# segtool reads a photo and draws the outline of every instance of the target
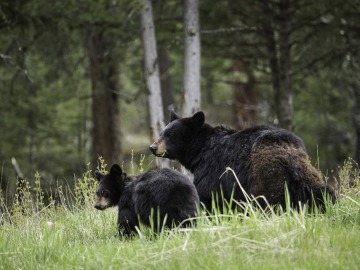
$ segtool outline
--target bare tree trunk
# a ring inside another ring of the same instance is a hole
[[[200,30],[199,21],[198,4],[198,0],[184,0],[184,36],[185,41],[184,64],[184,73],[183,82],[184,94],[183,115],[188,116],[199,110],[201,105],[200,80],[200,59],[201,55],[200,48]]]
[[[233,88],[234,98],[233,108],[234,114],[234,124],[235,128],[239,130],[250,127],[256,125],[258,118],[258,111],[257,107],[258,103],[258,97],[255,84],[256,84],[255,76],[254,75],[248,64],[241,60],[239,60],[234,63],[234,84]],[[246,80],[242,81],[239,74],[245,74]]]
[[[152,5],[151,0],[143,0],[143,8],[141,14],[141,25],[142,39],[144,54],[144,70],[146,82],[146,86],[148,91],[148,103],[150,115],[150,128],[152,141],[155,141],[159,136],[161,131],[165,126],[164,121],[163,107],[161,93],[158,60],[156,44],[155,31],[153,20]],[[168,159],[161,159],[157,158],[157,165],[161,167],[168,167]]]
[[[117,61],[114,57],[111,51],[114,45],[111,39],[104,36],[103,31],[90,31],[88,36],[87,45],[88,53],[90,61],[90,72],[92,88],[92,117],[93,121],[92,138],[92,147],[91,160],[93,164],[97,164],[98,157],[102,156],[107,164],[119,163],[121,158],[120,114],[119,93],[120,89],[119,84],[119,74]]]

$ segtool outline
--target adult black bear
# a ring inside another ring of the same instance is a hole
[[[139,221],[145,225],[151,226],[151,222],[155,231],[159,231],[164,226],[170,228],[175,225],[187,226],[192,223],[187,219],[196,216],[199,203],[199,198],[195,187],[186,176],[176,171],[168,169],[153,169],[136,176],[128,176],[123,172],[119,165],[115,164],[110,168],[110,173],[105,175],[95,170],[95,175],[99,182],[98,188],[96,192],[96,201],[95,208],[101,210],[118,205],[118,219],[119,233],[125,236],[129,236],[136,231],[135,227],[139,225]]]
[[[233,198],[238,201],[244,201],[245,197],[232,171],[226,170],[227,166],[234,171],[242,187],[250,195],[257,196],[264,196],[270,205],[280,205],[285,208],[285,183],[289,192],[291,206],[298,207],[299,203],[307,203],[311,205],[314,199],[315,205],[321,208],[324,207],[323,194],[327,194],[335,202],[335,191],[323,181],[321,175],[311,164],[302,140],[287,130],[266,126],[259,126],[243,130],[239,132],[222,126],[213,127],[205,123],[205,117],[203,112],[197,112],[192,117],[181,118],[172,111],[171,116],[171,122],[165,127],[157,141],[150,146],[151,152],[156,156],[177,160],[194,175],[194,183],[197,189],[201,202],[205,204],[207,209],[211,210],[213,193],[219,193],[222,188],[223,197],[227,200]],[[265,202],[260,200],[261,206],[266,206]]]

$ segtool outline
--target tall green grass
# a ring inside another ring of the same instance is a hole
[[[355,180],[359,169],[346,163],[340,170],[343,187],[339,202],[334,205],[329,204],[325,213],[316,213],[309,214],[306,208],[295,211],[263,211],[249,203],[243,205],[245,211],[234,211],[230,209],[223,214],[215,209],[212,215],[206,215],[203,211],[197,219],[197,227],[193,228],[166,230],[156,235],[147,228],[140,228],[139,235],[130,241],[118,238],[116,229],[117,208],[100,211],[93,208],[93,196],[96,183],[91,171],[87,172],[77,181],[74,192],[66,191],[67,187],[61,187],[62,192],[47,205],[42,202],[42,191],[25,186],[23,199],[1,213],[0,228],[0,269],[223,269],[359,269],[360,261],[358,254],[360,239],[360,209],[359,186]]]

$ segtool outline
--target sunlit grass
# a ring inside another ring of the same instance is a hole
[[[360,238],[360,199],[355,191],[341,196],[339,202],[334,205],[329,204],[325,213],[315,213],[309,214],[306,208],[298,211],[263,211],[249,204],[245,206],[246,211],[235,211],[230,209],[221,215],[219,211],[206,215],[203,211],[197,219],[197,226],[193,228],[167,230],[155,235],[150,229],[141,227],[138,236],[131,240],[125,240],[118,237],[116,228],[117,208],[99,211],[93,208],[91,197],[92,193],[87,189],[93,187],[83,182],[92,182],[90,174],[84,174],[78,187],[86,189],[76,194],[82,199],[75,200],[72,207],[59,203],[34,211],[22,211],[20,205],[10,222],[5,212],[1,213],[0,228],[0,269],[357,269],[360,264],[358,253]]]
[[[198,218],[198,224],[196,228],[172,230],[162,233],[157,237],[152,237],[151,232],[144,230],[141,235],[130,241],[126,240],[121,241],[116,235],[116,209],[101,212],[91,208],[74,211],[58,210],[57,212],[29,217],[25,223],[16,225],[8,224],[1,225],[0,254],[3,269],[93,269],[97,268],[108,269],[112,268],[131,269],[135,268],[188,269],[200,268],[205,269],[238,269],[243,267],[247,269],[265,269],[269,268],[284,269],[294,268],[311,269],[327,269],[331,268],[356,269],[360,261],[357,256],[360,233],[359,202],[344,198],[340,204],[334,206],[330,214],[309,215],[304,212],[296,212],[265,216],[255,210],[255,215],[247,216],[240,214],[211,217],[204,215]]]

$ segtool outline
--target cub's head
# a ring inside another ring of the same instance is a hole
[[[100,171],[95,171],[95,175],[98,181],[99,181],[99,185],[96,192],[96,202],[94,207],[99,210],[104,210],[109,207],[116,206],[118,203],[121,195],[122,189],[123,191],[126,175],[122,171],[121,167],[115,163],[111,168],[109,173],[105,175],[99,172]]]
[[[183,158],[184,153],[189,147],[193,147],[190,144],[191,140],[193,140],[196,135],[197,131],[204,125],[205,118],[204,113],[200,111],[196,113],[191,117],[184,118],[180,118],[174,111],[171,111],[170,119],[170,123],[162,130],[158,139],[150,146],[150,150],[155,156],[178,160]]]

